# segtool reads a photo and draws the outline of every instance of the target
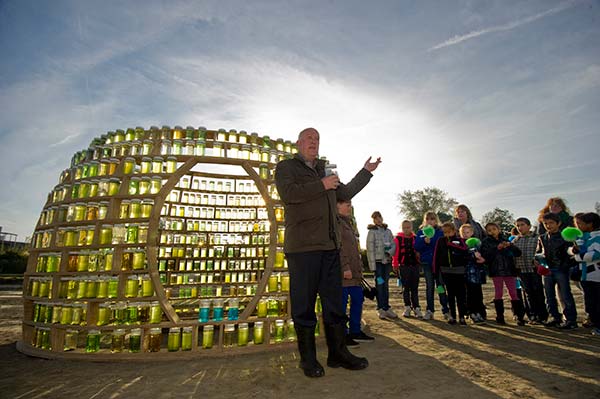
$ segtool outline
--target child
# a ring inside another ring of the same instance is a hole
[[[515,225],[518,231],[518,234],[512,243],[521,250],[521,256],[514,259],[517,267],[517,272],[529,302],[529,308],[530,324],[542,324],[546,322],[548,317],[548,312],[546,308],[545,301],[544,290],[541,276],[536,271],[534,260],[538,239],[538,235],[531,232],[531,224],[530,220],[524,217],[520,217],[516,221]]]
[[[479,252],[477,247],[469,250],[470,254],[465,274],[466,278],[467,307],[471,320],[475,323],[481,323],[485,321],[486,311],[485,305],[483,301],[483,296],[482,285],[483,281],[482,277],[485,278],[485,272],[483,268],[484,259]],[[460,236],[465,241],[473,236],[474,230],[470,224],[463,224],[459,230]]]
[[[438,215],[433,210],[425,213],[420,229],[417,233],[415,240],[415,250],[419,253],[426,284],[426,295],[427,309],[423,317],[424,321],[433,319],[434,311],[434,298],[435,284],[432,266],[434,250],[437,240],[444,235],[439,227],[440,223]],[[448,319],[448,301],[445,293],[439,293],[439,301],[442,307],[444,318]],[[427,226],[431,226],[435,229],[435,233],[432,238],[426,237],[422,230]]]
[[[467,312],[466,298],[465,270],[469,257],[468,249],[464,241],[456,233],[456,228],[452,222],[447,222],[442,225],[443,235],[437,242],[433,259],[433,270],[437,277],[441,273],[446,286],[450,315],[448,319],[448,324],[456,324],[456,307],[458,307],[459,324],[466,325],[465,317]]]
[[[402,231],[395,237],[396,252],[392,260],[392,264],[395,272],[399,273],[404,288],[403,295],[405,310],[403,314],[404,317],[409,317],[412,311],[419,318],[424,317],[419,306],[418,292],[419,278],[419,257],[414,248],[415,236],[412,229],[412,222],[406,220],[402,222]]]
[[[547,326],[557,326],[563,329],[572,329],[577,328],[577,324],[576,320],[577,316],[574,299],[571,290],[569,278],[569,270],[574,262],[567,252],[571,244],[565,241],[562,237],[560,231],[561,220],[557,214],[548,212],[543,216],[542,221],[546,232],[539,237],[536,253],[542,255],[547,265],[550,270],[550,274],[544,276],[543,281],[545,290],[547,307],[549,312],[553,319],[545,324]],[[562,317],[558,310],[558,306],[555,288],[557,284],[560,291],[560,296],[564,305],[563,313],[566,319],[565,323],[562,325]],[[536,262],[536,266],[540,263]]]
[[[577,240],[577,245],[572,249],[575,254],[575,260],[579,263],[578,268],[582,271],[581,282],[584,292],[584,298],[591,323],[593,323],[592,334],[600,337],[600,217],[597,213],[589,212],[591,213],[575,214],[575,224],[584,234],[580,240]],[[584,268],[586,268],[585,276],[583,273]]]
[[[383,222],[382,216],[380,212],[376,211],[371,215],[374,223],[368,226],[367,245],[367,256],[370,269],[375,271],[377,295],[377,308],[379,319],[394,319],[398,317],[396,313],[391,308],[389,304],[389,279],[392,267],[391,262],[392,256],[395,252],[394,238],[392,233]]]
[[[506,324],[504,316],[503,287],[505,285],[509,293],[511,299],[512,309],[514,314],[517,318],[517,324],[521,326],[525,324],[524,317],[525,312],[523,302],[517,297],[516,282],[517,272],[514,259],[521,255],[521,250],[505,239],[501,234],[500,228],[498,224],[492,222],[486,224],[485,228],[488,235],[482,242],[481,253],[485,260],[488,266],[489,274],[492,279],[495,291],[494,302],[496,313],[496,322],[499,324]]]
[[[351,222],[352,208],[351,201],[338,200],[337,207],[339,218],[339,228],[341,235],[340,260],[342,276],[343,309],[345,314],[347,307],[348,297],[350,297],[350,306],[349,329],[347,330],[346,343],[347,346],[355,346],[359,344],[355,341],[371,341],[374,339],[361,331],[361,320],[363,303],[364,299],[361,285],[363,265],[354,229]]]

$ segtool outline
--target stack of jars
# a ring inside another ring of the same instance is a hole
[[[38,297],[52,299],[52,283],[53,279],[50,277],[30,277],[28,281],[27,292],[28,296],[34,297]]]
[[[59,271],[60,264],[61,258],[61,253],[46,253],[44,254],[39,254],[36,265],[36,272],[50,273]]]

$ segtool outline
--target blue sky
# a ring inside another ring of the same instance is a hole
[[[569,1],[261,1],[0,1],[0,160],[0,225],[23,238],[31,234],[46,197],[74,152],[87,147],[92,138],[114,129],[140,126],[187,125],[244,130],[290,139],[308,125],[321,131],[321,153],[337,164],[342,180],[349,180],[369,156],[382,156],[383,162],[369,186],[354,200],[359,224],[364,231],[373,210],[380,210],[394,230],[399,224],[396,195],[404,190],[436,185],[470,207],[477,218],[497,206],[533,218],[549,196],[563,196],[574,211],[591,210],[600,197],[597,172],[600,168],[600,2],[593,0]]]

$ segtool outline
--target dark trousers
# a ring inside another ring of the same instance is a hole
[[[361,322],[362,310],[364,299],[362,288],[361,286],[350,286],[346,287],[343,287],[343,309],[346,310],[347,308],[348,297],[350,297],[350,306],[349,329],[349,333],[354,334],[360,333],[361,329]]]
[[[466,284],[467,308],[469,313],[474,314],[479,314],[484,317],[486,316],[486,312],[485,305],[483,299],[482,284],[466,283]]]
[[[376,261],[375,280],[377,292],[377,309],[387,310],[390,308],[389,301],[389,279],[392,268],[391,263],[385,264]]]
[[[418,290],[420,276],[419,265],[404,265],[399,267],[399,270],[402,283],[404,287],[403,296],[405,306],[409,306],[414,309],[419,307]]]
[[[588,310],[589,318],[596,328],[600,328],[600,282],[588,281],[582,281],[581,284],[585,294],[584,297],[586,308]]]
[[[530,313],[531,316],[539,321],[546,321],[548,317],[548,311],[546,306],[543,282],[541,276],[535,272],[531,272],[529,273],[520,273],[519,276],[521,280],[521,284],[527,297],[529,303]]]
[[[345,322],[346,318],[342,303],[342,294],[340,258],[338,250],[286,253],[290,277],[290,294],[292,317],[296,325],[308,327],[314,327],[317,322],[315,311],[315,307],[317,292],[320,296],[323,312],[323,319],[326,324],[336,324]]]
[[[458,314],[462,319],[466,314],[467,310],[466,301],[466,286],[464,274],[460,274],[442,273],[443,279],[446,286],[449,310],[452,318],[456,319],[456,309],[458,306]]]

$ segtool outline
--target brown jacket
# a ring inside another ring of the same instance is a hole
[[[275,181],[279,195],[284,203],[285,213],[285,230],[284,253],[291,253],[339,249],[340,245],[337,217],[337,198],[344,199],[351,199],[367,185],[373,175],[363,167],[347,185],[340,184],[336,190],[325,190],[321,180],[325,175],[325,161],[318,159],[314,169],[308,166],[300,155],[296,154],[294,158],[282,161],[277,164],[275,175]]]
[[[340,259],[342,275],[342,287],[356,286],[360,286],[361,284],[363,264],[359,250],[358,242],[353,229],[348,218],[339,216],[339,229],[341,237]],[[343,279],[343,273],[349,269],[352,273],[352,279]]]

